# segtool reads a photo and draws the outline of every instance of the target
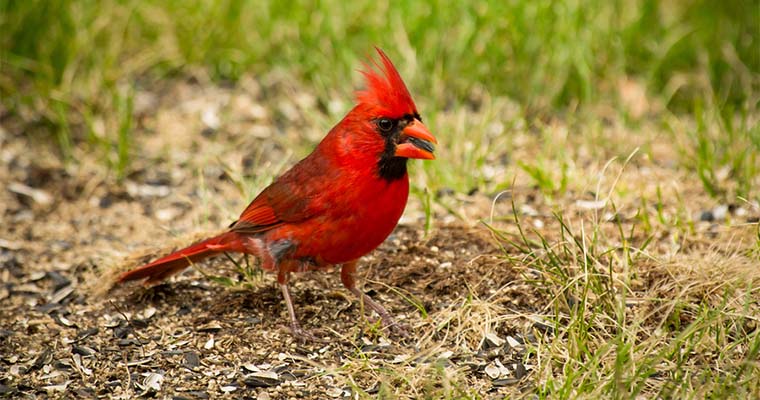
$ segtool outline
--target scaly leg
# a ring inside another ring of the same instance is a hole
[[[384,307],[372,299],[356,287],[356,280],[355,276],[358,260],[354,260],[342,265],[341,272],[341,280],[345,287],[362,301],[364,305],[376,312],[380,317],[384,328],[389,329],[402,336],[408,336],[407,329],[396,321]]]
[[[293,303],[288,286],[289,270],[287,269],[287,265],[280,265],[280,269],[278,272],[278,280],[288,311],[290,319],[290,326],[293,336],[297,339],[305,342],[308,341],[325,343],[326,341],[317,337],[309,331],[302,328],[296,317]]]

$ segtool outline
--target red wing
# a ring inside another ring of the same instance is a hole
[[[323,193],[323,186],[330,181],[328,162],[312,153],[311,155],[297,164],[260,193],[243,212],[238,221],[232,225],[231,230],[243,233],[256,233],[269,230],[286,223],[300,222],[320,213],[320,206],[314,200]]]
[[[259,195],[244,211],[236,222],[232,226],[233,231],[249,233],[254,233],[266,231],[283,223],[275,214],[275,210],[266,202],[266,196]]]

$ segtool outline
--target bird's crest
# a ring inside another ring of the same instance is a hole
[[[372,58],[370,58],[370,63],[364,63],[365,69],[360,72],[365,76],[366,84],[366,89],[357,92],[357,102],[371,105],[380,108],[387,117],[401,117],[406,114],[412,114],[416,113],[416,107],[406,86],[398,72],[386,54],[380,49],[376,47],[376,50],[380,57],[382,65]]]

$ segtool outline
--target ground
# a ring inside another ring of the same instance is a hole
[[[578,150],[569,169],[578,181],[554,197],[525,177],[508,181],[505,192],[434,190],[429,230],[424,196],[413,196],[400,225],[381,247],[364,258],[359,269],[364,291],[381,302],[411,330],[407,338],[384,332],[341,285],[336,271],[302,273],[293,278],[292,288],[299,320],[327,343],[302,343],[288,333],[287,311],[273,277],[248,266],[235,255],[208,260],[155,287],[112,286],[113,275],[230,224],[254,194],[305,151],[283,145],[296,142],[307,149],[330,127],[331,111],[320,110],[313,97],[287,89],[266,87],[245,79],[232,89],[182,80],[135,94],[136,148],[130,173],[121,182],[103,168],[99,153],[80,150],[69,163],[8,120],[0,132],[0,219],[0,394],[9,397],[130,398],[136,396],[167,398],[495,398],[578,390],[594,394],[583,382],[600,382],[598,391],[617,385],[632,396],[725,395],[749,396],[758,391],[758,231],[759,208],[753,201],[724,203],[707,195],[695,175],[673,164],[669,147],[658,135],[631,137],[625,148],[645,145],[646,156],[613,149],[624,157],[609,165],[597,153]],[[509,152],[492,146],[497,162],[487,168],[502,177],[515,160],[536,158],[531,128],[514,127],[524,131]],[[262,100],[261,92],[288,93],[287,97]],[[567,135],[566,127],[550,122],[547,129]],[[469,119],[483,118],[484,111],[472,110]]]

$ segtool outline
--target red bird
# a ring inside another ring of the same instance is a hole
[[[252,254],[259,259],[264,270],[275,271],[288,309],[293,333],[296,337],[314,339],[298,323],[287,284],[291,272],[318,269],[340,264],[342,284],[379,315],[385,328],[399,328],[386,309],[355,287],[355,275],[358,259],[379,246],[391,233],[401,216],[407,202],[409,187],[407,159],[432,159],[436,140],[422,122],[416,107],[400,75],[382,50],[376,49],[381,60],[365,66],[366,89],[357,93],[357,104],[326,136],[310,154],[277,179],[257,196],[225,233],[205,240],[120,275],[117,282],[145,279],[145,284],[156,283],[207,257],[224,252],[236,252]]]

